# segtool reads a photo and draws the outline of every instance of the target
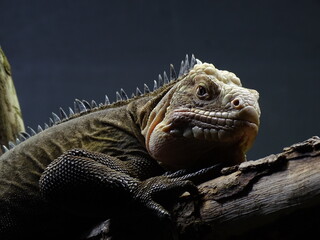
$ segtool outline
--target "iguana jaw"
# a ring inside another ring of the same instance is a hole
[[[240,163],[245,160],[245,154],[253,143],[258,131],[259,123],[259,114],[252,106],[248,106],[237,112],[213,112],[205,111],[193,108],[189,109],[185,108],[177,109],[170,115],[170,119],[160,121],[156,126],[156,131],[152,131],[149,136],[148,149],[152,156],[169,169],[176,169],[194,167],[204,165],[211,165],[218,162],[222,162],[227,165]]]

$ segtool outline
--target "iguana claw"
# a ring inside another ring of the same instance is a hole
[[[170,219],[171,216],[167,209],[164,208],[161,203],[164,202],[172,202],[168,199],[177,198],[184,192],[188,192],[192,195],[198,195],[198,188],[191,181],[187,180],[182,181],[178,179],[171,179],[165,176],[158,176],[156,177],[150,178],[144,181],[139,185],[134,197],[136,200],[145,206],[159,217],[163,219]]]

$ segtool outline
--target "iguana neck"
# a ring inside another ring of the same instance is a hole
[[[136,116],[136,124],[138,125],[145,140],[146,141],[150,135],[150,133],[156,124],[164,118],[166,110],[170,103],[170,99],[171,99],[176,81],[166,85],[159,89],[144,97],[133,102],[130,108],[134,112],[133,116]]]

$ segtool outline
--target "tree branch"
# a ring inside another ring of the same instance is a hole
[[[273,235],[282,235],[281,239],[292,239],[287,236],[296,236],[302,233],[306,234],[304,229],[298,228],[285,231],[285,229],[273,231],[268,225],[282,222],[286,218],[286,224],[303,224],[307,217],[311,218],[318,218],[317,212],[307,211],[307,209],[312,209],[319,212],[320,204],[320,140],[317,136],[306,141],[284,149],[284,152],[276,155],[272,155],[256,161],[245,162],[228,174],[204,183],[199,186],[202,196],[203,194],[201,210],[200,209],[201,220],[197,219],[190,221],[190,209],[193,204],[191,199],[186,197],[181,198],[174,211],[181,234],[184,235],[184,239],[195,239],[191,236],[201,236],[201,239],[206,239],[212,237],[215,239],[232,239],[241,237],[247,239],[254,232],[258,233],[262,236],[266,237],[266,233]],[[302,210],[308,214],[303,217],[294,214]],[[199,233],[196,229],[202,228],[206,227],[206,231]]]
[[[19,132],[24,131],[24,124],[22,119],[20,107],[11,75],[11,70],[10,65],[4,53],[0,47],[0,145],[6,145],[10,141],[15,141]],[[0,147],[0,156],[3,150]]]
[[[314,137],[285,149],[282,153],[268,156],[259,160],[245,162],[238,166],[226,168],[221,171],[221,176],[199,185],[200,197],[196,200],[187,194],[182,195],[175,205],[172,212],[176,223],[178,239],[271,239],[295,239],[299,237],[313,236],[320,233],[318,222],[320,210],[320,137]],[[86,238],[91,239],[126,239],[133,236],[141,239],[147,239],[151,237],[155,239],[168,239],[168,235],[164,238],[159,233],[163,227],[153,228],[145,224],[141,226],[138,218],[129,220],[130,224],[117,228],[111,232],[110,221],[105,222],[94,228]],[[197,211],[196,205],[201,205]],[[124,229],[129,232],[123,234]],[[124,215],[123,219],[128,218]]]

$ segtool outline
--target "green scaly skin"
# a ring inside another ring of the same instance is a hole
[[[186,191],[197,195],[197,189],[190,179],[211,169],[214,164],[221,163],[225,165],[235,164],[245,160],[245,153],[250,147],[258,131],[260,111],[257,101],[259,96],[256,91],[241,87],[240,80],[231,73],[217,70],[212,65],[200,63],[177,79],[152,92],[138,97],[93,109],[76,115],[29,138],[0,157],[0,239],[15,239],[19,236],[40,236],[44,239],[65,236],[71,221],[79,220],[80,224],[87,219],[112,217],[118,211],[117,207],[134,203],[143,206],[160,218],[169,218],[170,214],[161,204],[158,196],[170,196],[173,200]],[[183,169],[175,174],[163,174],[168,171],[175,171]]]

